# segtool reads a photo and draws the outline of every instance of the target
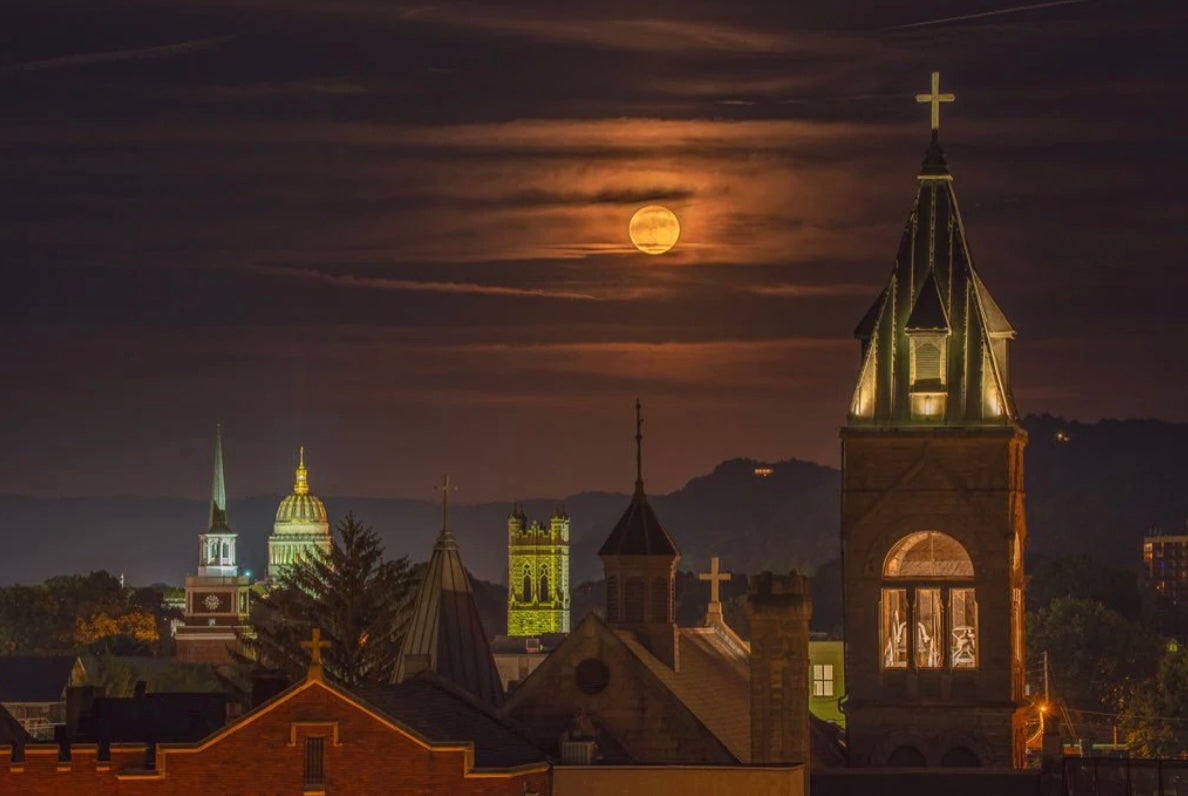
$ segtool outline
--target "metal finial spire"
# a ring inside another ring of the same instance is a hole
[[[308,479],[308,473],[304,463],[304,446],[299,447],[299,464],[296,473],[294,489],[294,493],[298,495],[303,495],[308,494],[309,490]]]
[[[637,476],[635,486],[635,495],[640,498],[644,493],[642,473],[642,426],[643,422],[641,410],[641,403],[638,397],[635,404],[636,414],[636,432],[635,436],[636,446],[636,454]]]
[[[940,103],[955,102],[955,93],[940,93],[940,71],[932,71],[931,76],[931,91],[927,94],[922,93],[916,95],[916,102],[921,103],[929,103],[931,107],[931,128],[935,137],[939,129],[940,119]]]

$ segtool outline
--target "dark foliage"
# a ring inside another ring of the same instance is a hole
[[[336,525],[332,548],[328,556],[307,558],[295,565],[257,602],[253,620],[256,624],[256,637],[244,639],[247,647],[264,665],[281,670],[295,679],[303,675],[309,665],[310,651],[300,645],[309,640],[312,628],[318,627],[330,646],[322,652],[326,674],[346,686],[388,682],[393,673],[416,584],[406,557],[385,561],[379,537],[350,513]]]

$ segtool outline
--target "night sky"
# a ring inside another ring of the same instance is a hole
[[[315,493],[426,497],[448,469],[469,501],[631,488],[633,399],[646,402],[646,473],[651,491],[668,491],[730,456],[838,462],[838,433],[856,377],[859,348],[850,333],[887,279],[928,139],[928,109],[913,101],[937,68],[958,102],[943,109],[941,130],[978,269],[1019,333],[1011,368],[1021,412],[1188,420],[1188,369],[1185,364],[1188,216],[1188,13],[1180,0],[1069,2],[982,16],[1017,4],[987,0],[771,2],[453,2],[420,5],[378,0],[105,1],[5,0],[0,16],[0,260],[4,270],[4,345],[0,352],[0,492],[41,495],[204,495],[215,423],[222,422],[231,496],[287,490],[299,443],[305,445]],[[656,258],[634,251],[625,234],[632,211],[653,201],[675,210],[683,227],[679,247]]]

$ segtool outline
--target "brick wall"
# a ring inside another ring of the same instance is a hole
[[[143,772],[144,747],[113,747],[110,762],[98,761],[96,747],[77,745],[71,751],[71,762],[59,762],[57,746],[27,747],[24,763],[13,763],[8,749],[0,749],[0,794],[63,796],[70,794],[137,796],[207,793],[252,796],[306,793],[303,776],[305,738],[324,736],[325,794],[372,794],[388,792],[398,784],[401,794],[444,793],[483,796],[522,796],[526,792],[549,794],[549,776],[543,765],[527,773],[468,772],[468,749],[447,747],[429,748],[328,689],[316,684],[282,697],[201,745],[163,745],[158,749],[156,772]]]

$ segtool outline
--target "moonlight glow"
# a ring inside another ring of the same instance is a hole
[[[635,212],[629,223],[629,236],[636,248],[647,254],[658,255],[667,252],[678,242],[680,227],[677,217],[670,209],[657,205],[648,205]]]

